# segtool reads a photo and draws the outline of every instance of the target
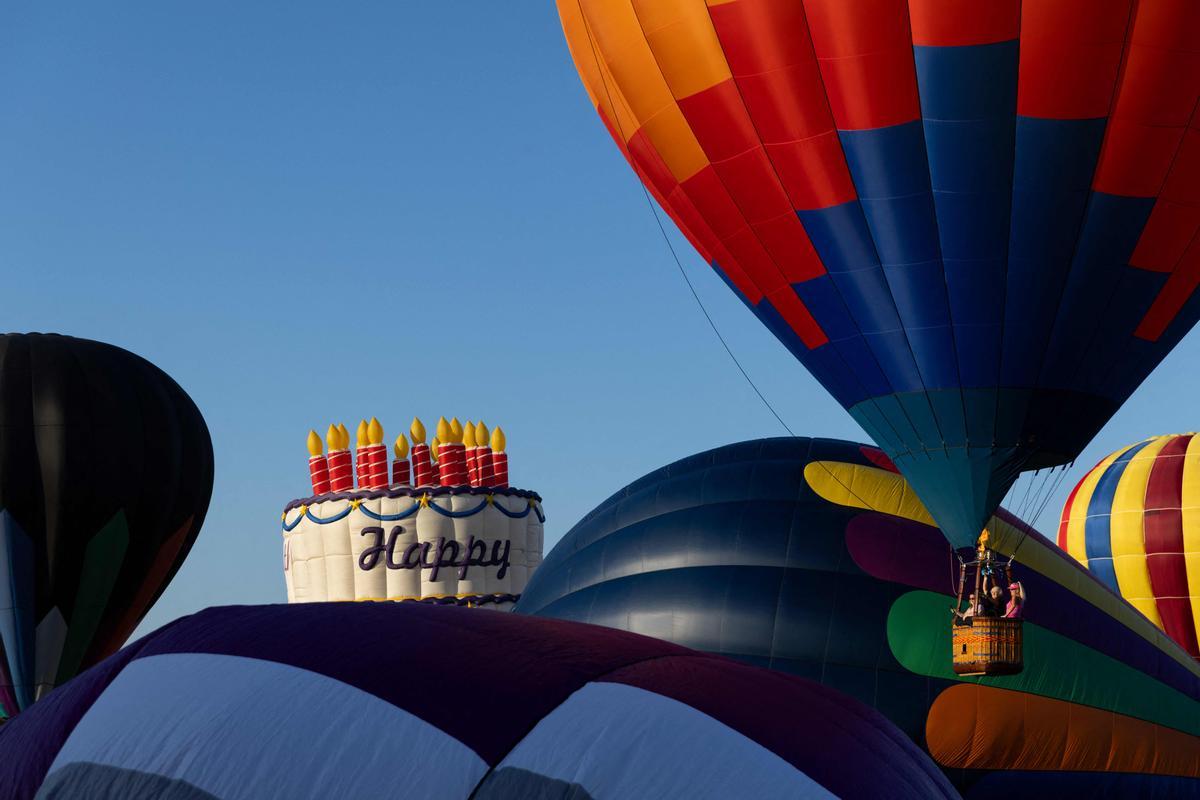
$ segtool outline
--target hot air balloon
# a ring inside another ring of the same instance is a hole
[[[818,684],[699,653],[661,641],[601,627],[451,607],[331,603],[209,609],[170,624],[81,675],[0,729],[0,784],[15,798],[142,797],[193,798],[484,798],[722,798],[735,797],[954,798],[955,791],[927,758],[876,711]]]
[[[190,550],[203,521],[212,491],[213,455],[207,427],[194,403],[169,376],[144,359],[109,344],[57,335],[11,334],[0,336],[0,593],[6,601],[0,608],[0,716],[13,716],[48,690],[119,649],[166,586]]]
[[[875,707],[929,753],[966,798],[1195,797],[1200,790],[1200,665],[1132,607],[1043,537],[1003,509],[987,523],[991,547],[1003,556],[1019,553],[1013,576],[1029,590],[1024,623],[1026,662],[1021,674],[964,679],[953,671],[948,617],[955,601],[957,570],[953,549],[939,533],[931,517],[882,452],[872,447],[827,439],[779,438],[728,445],[680,460],[638,479],[599,505],[571,529],[544,560],[516,607],[516,612],[616,627],[818,681]]]
[[[1097,576],[1104,584],[1124,597],[1194,657],[1200,659],[1197,625],[1200,621],[1200,435],[1191,433],[1153,437],[1110,454],[1080,480],[1064,506],[1058,531],[1058,545]]]
[[[1069,462],[1200,317],[1200,130],[1199,5],[1191,0],[1071,0],[960,2],[953,0],[557,0],[558,10],[574,62],[596,110],[640,179],[708,263],[893,459],[953,545],[969,547],[1020,472]]]

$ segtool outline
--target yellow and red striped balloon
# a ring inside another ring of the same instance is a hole
[[[1058,532],[1058,545],[1119,593],[1196,658],[1200,658],[1197,624],[1200,619],[1200,433],[1156,436],[1112,453],[1088,472],[1071,493],[1063,509]]]

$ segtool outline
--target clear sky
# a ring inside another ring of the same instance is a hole
[[[545,496],[548,547],[597,502],[650,469],[715,445],[783,432],[721,349],[678,273],[635,178],[603,130],[577,80],[551,2],[175,2],[8,2],[0,7],[0,306],[5,329],[54,331],[112,342],[149,358],[174,376],[201,407],[212,433],[218,468],[209,516],[191,556],[140,631],[211,604],[283,601],[279,512],[309,488],[304,441],[307,430],[378,415],[391,439],[417,414],[428,424],[443,414],[502,424],[508,434],[514,483]],[[796,433],[864,440],[864,434],[676,235],[673,240],[704,301],[750,374]],[[1193,333],[1089,446],[1039,522],[1049,533],[1069,487],[1104,453],[1149,435],[1197,428],[1200,342]]]

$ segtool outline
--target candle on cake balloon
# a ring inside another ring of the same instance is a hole
[[[328,465],[331,491],[336,492],[350,491],[353,487],[353,473],[349,448],[349,434],[343,425],[336,425],[331,424],[328,429],[326,439],[329,448]]]
[[[365,419],[360,421],[356,434],[355,465],[357,484],[358,488],[367,488],[368,482],[367,449],[369,445],[368,423]]]
[[[490,431],[482,419],[475,427],[475,438],[477,445],[476,457],[477,465],[477,476],[473,485],[483,487],[490,486],[493,477],[492,462],[492,451],[490,445]]]
[[[395,458],[392,465],[392,485],[405,486],[410,485],[410,463],[408,459],[409,451],[409,443],[402,432],[395,441],[393,451]]]
[[[440,441],[438,452],[438,471],[440,482],[443,486],[458,486],[466,483],[465,464],[465,455],[462,443],[455,432],[455,428],[461,431],[461,424],[457,424],[457,420],[449,424],[443,416],[438,422],[438,437]]]
[[[430,456],[433,460],[433,464],[430,470],[431,475],[430,480],[433,486],[442,486],[442,441],[434,436],[430,441]]]
[[[491,458],[493,477],[490,485],[499,488],[506,488],[508,484],[508,456],[505,451],[506,443],[506,438],[501,427],[497,426],[492,433],[491,440],[492,453]]]
[[[367,427],[368,445],[366,458],[367,474],[367,485],[371,488],[383,488],[387,486],[388,478],[387,449],[383,443],[384,435],[383,427],[376,417],[372,417]]]
[[[315,430],[310,430],[307,439],[307,447],[310,454],[309,462],[310,474],[313,495],[321,495],[330,492],[330,480],[328,460],[324,454],[322,442]]]
[[[433,482],[433,474],[431,461],[430,446],[425,442],[426,436],[426,430],[419,418],[414,417],[410,430],[412,438],[412,449],[411,456],[413,476],[413,484],[418,487],[430,486]]]
[[[450,424],[453,438],[451,443],[453,476],[453,485],[468,485],[469,483],[466,460],[465,445],[465,428],[455,416],[450,420]]]
[[[467,477],[467,482],[473,486],[477,485],[477,448],[475,438],[475,427],[473,422],[468,420],[463,427],[462,441],[464,446]]]

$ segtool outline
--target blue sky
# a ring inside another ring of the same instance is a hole
[[[597,502],[650,469],[710,446],[783,432],[723,352],[680,277],[636,181],[599,123],[572,68],[551,3],[143,2],[0,4],[0,309],[5,329],[54,331],[109,341],[148,357],[172,374],[200,405],[212,432],[218,469],[209,517],[191,556],[140,631],[212,604],[283,601],[278,516],[283,505],[308,489],[304,440],[309,428],[376,415],[391,438],[417,413],[428,423],[445,414],[502,424],[509,437],[514,482],[546,497],[548,547]],[[796,434],[865,439],[861,431],[672,231],[674,242],[704,301],[745,367]],[[1200,341],[1192,334],[1089,446],[1039,522],[1048,533],[1070,485],[1106,452],[1148,435],[1196,428]]]

